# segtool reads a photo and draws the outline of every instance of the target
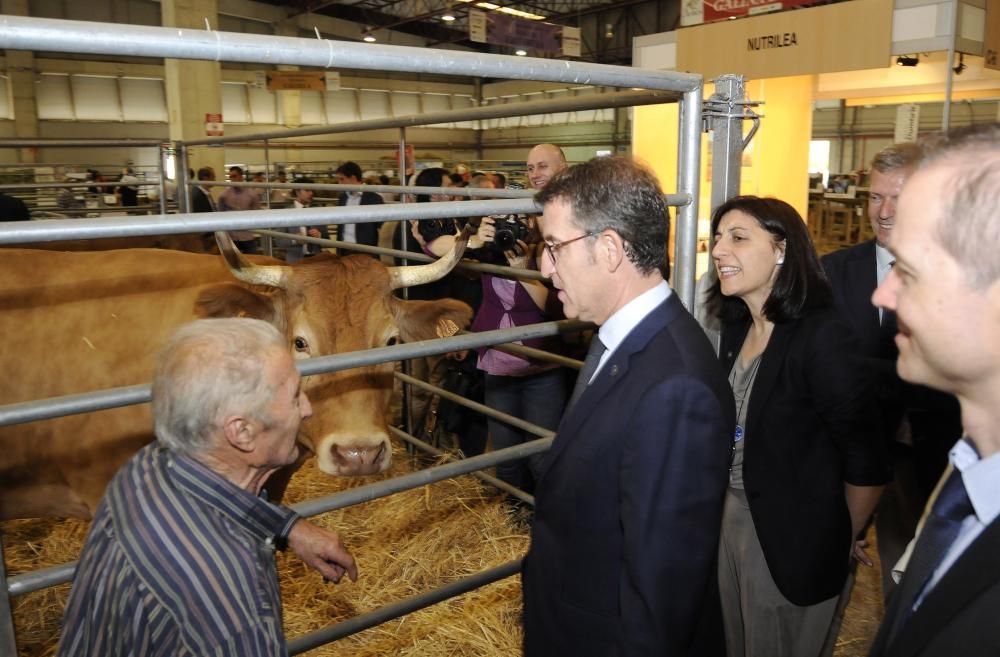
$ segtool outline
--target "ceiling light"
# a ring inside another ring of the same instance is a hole
[[[896,60],[897,66],[914,67],[919,64],[919,60],[918,56],[899,55]]]
[[[477,7],[490,10],[496,11],[510,15],[531,20],[545,20],[544,16],[527,12],[510,7],[502,6],[490,2],[473,0],[457,0],[461,2],[473,4]]]
[[[525,56],[527,55],[527,51],[523,49],[517,49],[514,53],[518,56]]]
[[[450,7],[441,16],[441,20],[448,22],[452,22],[456,20],[456,17]]]
[[[366,32],[363,36],[363,41],[370,43],[376,42],[376,37],[370,33]]]

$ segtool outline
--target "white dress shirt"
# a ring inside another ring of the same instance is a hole
[[[666,281],[662,281],[657,285],[643,293],[618,310],[600,327],[598,335],[606,349],[591,379],[592,382],[609,357],[628,336],[634,328],[640,324],[645,317],[668,298],[672,292]]]

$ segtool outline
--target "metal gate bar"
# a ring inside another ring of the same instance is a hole
[[[560,320],[524,326],[396,345],[308,359],[297,362],[297,367],[304,376],[347,369],[384,362],[402,360],[500,344],[512,341],[551,336],[590,328],[593,324],[572,320]],[[150,402],[150,384],[139,384],[99,391],[17,403],[0,406],[0,427],[19,423]]]
[[[339,623],[296,638],[288,642],[289,655],[295,655],[376,626],[388,621],[519,573],[521,569],[522,560],[514,560],[502,565],[483,571],[433,590],[404,599]]]

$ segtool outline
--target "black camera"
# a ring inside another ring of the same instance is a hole
[[[526,221],[521,219],[518,215],[503,215],[494,217],[495,234],[493,243],[494,247],[497,251],[502,252],[515,249],[518,240],[526,241],[529,231]]]

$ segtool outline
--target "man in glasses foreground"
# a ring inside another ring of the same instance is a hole
[[[708,655],[720,649],[721,633],[715,577],[715,560],[735,422],[733,397],[726,378],[704,333],[667,285],[669,218],[657,181],[651,173],[626,158],[596,158],[553,177],[535,199],[543,206],[542,231],[545,242],[541,271],[551,277],[566,314],[601,325],[543,466],[537,488],[532,543],[523,568],[525,655]]]

